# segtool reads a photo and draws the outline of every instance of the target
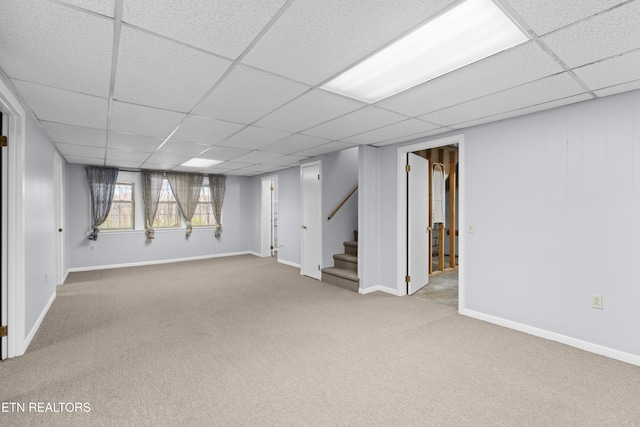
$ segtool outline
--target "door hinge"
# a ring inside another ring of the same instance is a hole
[[[318,180],[320,180],[320,174],[318,174],[317,177]]]
[[[6,337],[8,333],[8,329],[7,326],[1,326],[0,329],[0,337]]]
[[[410,165],[406,165],[405,170],[406,172],[410,172],[411,171],[411,167]]]
[[[270,250],[274,250],[274,246],[272,244],[270,247]]]
[[[321,269],[320,265],[316,266],[318,267],[318,271],[322,270]]]
[[[408,274],[405,278],[405,282],[409,283],[411,280],[410,276]]]
[[[274,191],[274,187],[272,187],[274,186],[270,187],[270,191],[274,192],[272,191]]]
[[[3,147],[7,147],[8,145],[8,140],[6,136],[0,136],[0,146]]]

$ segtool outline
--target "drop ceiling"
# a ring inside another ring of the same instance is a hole
[[[307,158],[363,144],[382,146],[640,88],[640,0],[496,0],[529,35],[530,41],[373,104],[365,103],[323,90],[324,83],[456,3],[448,0],[242,0],[188,0],[1,0],[0,5],[0,71],[69,163],[113,166],[126,169],[155,168],[250,176],[294,166]],[[211,168],[195,169],[179,166],[194,156],[223,161]]]

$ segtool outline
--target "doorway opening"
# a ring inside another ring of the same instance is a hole
[[[417,297],[459,309],[464,306],[462,281],[464,236],[459,231],[459,224],[463,224],[464,189],[462,184],[464,140],[463,135],[398,148],[399,168],[398,188],[399,202],[398,210],[399,226],[398,235],[399,275],[405,278],[405,292],[400,284],[397,292],[401,295],[411,294]],[[410,157],[418,157],[428,164],[428,178],[421,178],[427,181],[418,191],[412,190],[410,179],[401,175],[408,174],[406,164]],[[411,271],[419,271],[428,270],[427,284],[423,287],[410,284],[415,279]],[[419,227],[412,227],[412,216],[423,215],[422,224],[426,224],[426,231]],[[416,249],[412,242],[419,238],[428,241],[428,249]],[[410,267],[419,263],[421,268]],[[428,237],[420,237],[424,233]]]
[[[8,357],[7,338],[5,333],[8,322],[8,247],[7,232],[8,222],[7,197],[8,162],[4,140],[0,144],[0,210],[1,214],[0,239],[0,360],[4,360]],[[0,112],[0,136],[6,137],[7,121],[8,117]]]

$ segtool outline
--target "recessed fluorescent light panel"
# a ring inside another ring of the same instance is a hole
[[[217,164],[222,163],[222,161],[216,160],[207,159],[199,158],[193,158],[180,165],[185,167],[204,168],[209,167]]]
[[[431,20],[421,27],[325,84],[324,89],[366,102],[373,103],[517,45],[527,41],[528,37],[501,8],[491,0],[466,0],[455,7]]]

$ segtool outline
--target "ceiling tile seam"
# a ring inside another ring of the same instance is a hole
[[[630,50],[607,57],[605,57],[598,59],[598,60],[583,64],[579,66],[573,68],[572,70],[576,70],[593,65],[606,61],[620,57],[638,52],[640,52],[640,47],[638,47]]]
[[[231,64],[223,74],[210,88],[198,102],[191,109],[161,144],[157,148],[153,154],[158,152],[166,143],[178,130],[193,113],[210,95],[228,76],[237,66],[248,53],[264,35],[275,23],[282,15],[294,0],[287,0],[286,2],[270,20],[265,26],[249,44],[243,51]],[[226,138],[225,140],[240,132],[248,127],[248,124],[233,134]],[[182,43],[180,42],[174,40],[176,43]],[[148,158],[145,162],[149,160]]]
[[[598,96],[573,72],[572,68],[567,65],[544,41],[539,38],[534,39],[538,45],[557,63],[571,76],[573,80],[585,90],[585,92],[590,94],[593,98],[597,98]]]
[[[540,37],[529,25],[506,0],[501,0],[502,4],[501,5],[510,16],[514,20],[527,32],[532,40],[548,55],[568,73],[575,82],[594,98],[598,97],[570,68],[544,41],[542,41]],[[596,15],[592,15],[586,19],[589,19]],[[500,0],[493,0],[497,2],[500,2]]]
[[[13,82],[13,79],[9,78],[5,71],[0,66],[0,78],[3,79],[6,85],[13,94],[19,101],[22,106],[26,112],[37,124],[49,138],[52,142],[53,140],[38,118],[35,113],[27,103],[15,86]],[[61,155],[63,153],[58,153]]]
[[[371,132],[404,122],[412,119],[412,117],[407,117],[403,120],[396,121],[376,128],[369,129],[365,131],[354,134],[344,136],[338,139],[332,139],[331,142],[342,142],[343,139],[355,137],[366,133]],[[351,113],[347,113],[347,114],[328,121],[324,123],[326,123],[344,116]],[[302,134],[308,136],[313,136],[315,135]],[[360,111],[356,110],[352,112]],[[316,126],[323,125],[320,124]],[[426,121],[423,122],[427,123]],[[398,114],[400,113],[395,113]],[[436,125],[439,126],[441,125]],[[314,127],[310,128],[311,129]],[[300,131],[303,132],[305,131]]]
[[[583,18],[544,34],[539,37],[545,37],[553,34],[560,31],[565,30],[571,27],[584,23],[597,17],[611,12],[618,8],[623,7],[638,0],[626,0],[622,2]]]
[[[15,81],[27,83],[36,85],[44,87],[58,90],[70,93],[84,95],[82,96],[87,96],[107,101],[109,99],[101,96],[89,93],[72,90],[56,86],[48,85],[50,84],[45,84],[34,81],[21,79],[19,78],[10,77],[3,73],[8,79]]]
[[[97,12],[87,9],[83,8],[79,6],[67,3],[57,0],[49,0],[49,2],[70,9],[80,12],[95,16],[96,17],[111,20],[115,19],[110,16],[101,14]]]
[[[586,94],[584,93],[579,93],[559,98],[556,98],[552,100],[538,103],[534,104],[530,104],[523,107],[513,109],[500,112],[495,114],[491,114],[486,116],[474,118],[475,119],[450,124],[449,126],[454,126],[463,125],[466,123],[472,122],[510,113],[516,112],[543,105],[575,97]],[[463,126],[460,128],[453,128],[457,130],[467,127],[468,126]],[[584,102],[583,100],[579,102]]]
[[[190,44],[147,29],[123,21],[122,24],[123,26],[133,30],[141,32],[151,36],[159,38],[165,41],[176,44],[181,46],[213,57],[230,62],[234,62],[234,59]]]
[[[484,95],[479,96],[475,98],[470,99],[454,104],[441,108],[424,113],[420,114],[420,116],[424,116],[459,106],[475,101],[518,88],[524,86],[557,76],[567,73],[569,71],[562,71],[545,76],[526,82]],[[427,121],[429,123],[437,125],[439,124]],[[426,121],[426,120],[415,117],[416,119]],[[449,125],[439,125],[445,127]]]
[[[109,93],[107,109],[106,132],[106,137],[104,161],[106,167],[108,149],[111,130],[111,120],[114,98],[115,85],[116,79],[118,60],[123,10],[123,0],[116,0],[115,5],[114,33],[113,37],[112,54],[111,79],[110,80]]]
[[[636,79],[632,80],[607,86],[596,89],[596,91],[600,91],[609,89],[614,88],[618,86],[621,86],[626,85],[632,83],[640,83],[640,79]]]

